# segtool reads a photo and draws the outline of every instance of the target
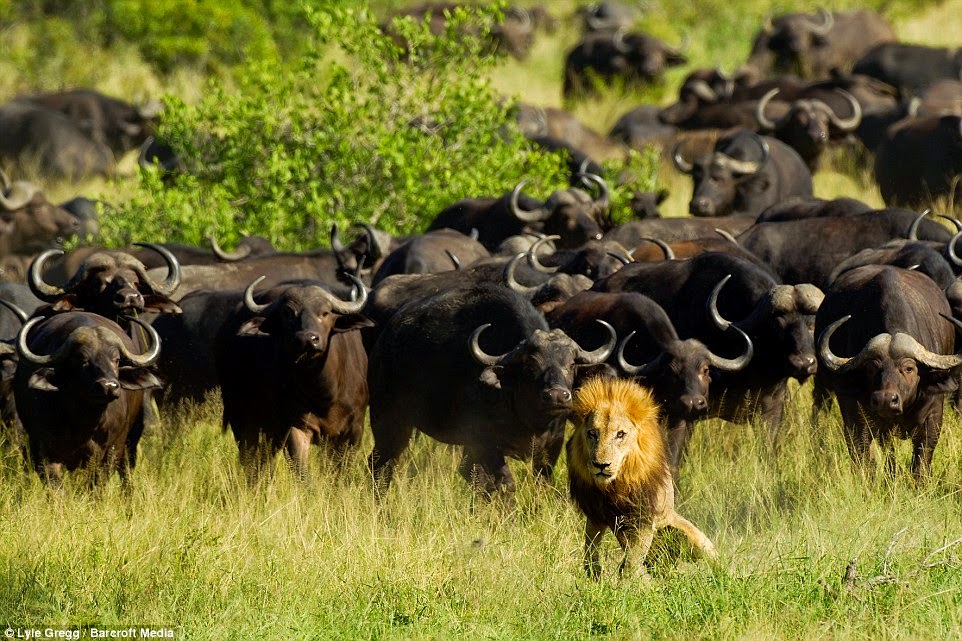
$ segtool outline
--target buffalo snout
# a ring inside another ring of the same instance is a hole
[[[144,306],[144,301],[143,297],[139,291],[130,289],[124,289],[116,292],[114,296],[114,305],[120,309],[131,309],[142,310]]]
[[[692,415],[705,412],[708,408],[708,403],[707,399],[704,395],[696,394],[688,394],[680,396],[679,400],[681,405]]]
[[[713,216],[716,210],[714,201],[707,197],[701,196],[699,197],[693,198],[690,204],[690,214],[697,216]]]
[[[794,354],[789,357],[789,363],[792,370],[793,377],[803,379],[816,373],[817,367],[817,361],[814,354]]]
[[[898,415],[902,413],[903,407],[901,396],[898,392],[885,390],[880,390],[872,393],[870,401],[871,407],[874,412],[883,415]]]
[[[322,350],[324,346],[321,337],[318,333],[311,331],[300,331],[295,334],[295,341],[300,349],[305,352],[316,351]]]
[[[95,389],[95,396],[100,400],[112,401],[118,399],[120,396],[120,384],[116,379],[110,378],[102,378],[96,381]]]

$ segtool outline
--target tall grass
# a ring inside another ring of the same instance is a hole
[[[962,459],[957,414],[951,413],[937,453],[933,481],[917,487],[902,465],[898,478],[869,477],[851,468],[841,437],[837,412],[811,426],[805,389],[792,407],[781,452],[771,452],[755,428],[710,421],[698,426],[682,476],[680,511],[712,537],[722,555],[716,564],[679,557],[662,544],[650,583],[618,578],[615,569],[621,557],[611,536],[605,541],[603,579],[588,581],[580,567],[582,519],[566,499],[564,463],[551,484],[537,482],[520,463],[514,467],[520,487],[514,504],[480,501],[456,475],[457,453],[426,438],[416,439],[385,501],[376,503],[363,459],[369,443],[340,466],[317,452],[307,486],[298,484],[282,464],[273,479],[248,489],[229,433],[221,433],[216,403],[147,433],[129,496],[116,479],[92,493],[78,474],[60,491],[48,490],[10,454],[0,474],[0,613],[12,625],[152,624],[176,627],[182,639],[312,637],[321,633],[332,638],[782,638],[957,638],[962,632],[962,545],[931,554],[962,535]],[[847,582],[841,577],[854,558],[857,574]]]

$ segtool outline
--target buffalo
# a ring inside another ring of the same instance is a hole
[[[864,465],[871,460],[870,444],[874,439],[885,449],[887,470],[894,471],[895,461],[893,445],[896,437],[911,439],[913,449],[911,469],[916,478],[928,476],[943,420],[944,395],[956,390],[962,354],[956,354],[955,332],[960,323],[952,318],[948,302],[936,284],[923,274],[889,266],[864,266],[845,273],[830,287],[816,318],[819,361],[818,381],[823,389],[833,391],[839,402],[848,450],[856,463]]]
[[[921,207],[930,205],[935,198],[947,197],[953,203],[958,203],[957,183],[962,170],[962,116],[950,114],[928,116],[906,119],[888,129],[877,151],[874,167],[874,174],[885,203],[891,206]],[[908,157],[913,161],[904,162]]]
[[[125,483],[136,463],[138,443],[144,428],[144,391],[161,386],[161,382],[149,367],[159,356],[160,340],[152,328],[138,319],[133,320],[146,332],[146,349],[140,354],[124,329],[109,319],[86,312],[68,312],[47,318],[35,317],[24,325],[17,337],[18,364],[13,383],[17,413],[28,436],[30,457],[37,472],[53,484],[59,484],[64,470],[91,468],[96,472],[95,480],[116,471]]]
[[[612,329],[608,343],[594,352],[586,352],[560,330],[550,330],[541,314],[523,297],[500,286],[486,283],[447,291],[407,304],[387,322],[370,355],[368,378],[371,396],[370,417],[375,444],[369,459],[374,473],[383,487],[390,479],[397,459],[406,448],[415,428],[442,442],[465,447],[459,473],[483,493],[511,492],[515,486],[504,456],[534,460],[535,474],[549,478],[562,447],[576,374],[584,367],[602,363],[611,353],[617,340]]]
[[[625,86],[642,85],[658,80],[668,68],[688,63],[687,59],[680,50],[669,46],[661,40],[643,33],[617,31],[590,33],[566,55],[562,93],[566,98],[579,96],[591,93],[596,89],[596,80],[606,85],[620,80]]]

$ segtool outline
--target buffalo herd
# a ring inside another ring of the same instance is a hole
[[[47,481],[58,484],[65,471],[90,467],[95,479],[116,472],[128,480],[149,413],[218,396],[248,478],[254,482],[283,450],[298,477],[307,477],[310,446],[317,443],[336,458],[361,445],[368,411],[374,446],[367,458],[375,489],[384,492],[415,432],[462,449],[461,476],[483,495],[510,495],[516,485],[506,459],[530,460],[536,477],[550,478],[562,451],[574,397],[585,380],[600,377],[632,379],[648,388],[658,404],[671,474],[683,472],[685,448],[699,420],[756,421],[772,444],[779,443],[791,389],[810,384],[814,401],[812,421],[837,398],[849,452],[856,464],[873,470],[871,443],[877,441],[893,471],[895,437],[912,439],[912,473],[927,477],[943,420],[944,397],[958,392],[962,353],[955,335],[962,326],[962,221],[921,210],[953,194],[962,163],[962,110],[951,111],[960,65],[954,53],[898,42],[892,27],[874,12],[821,10],[772,16],[759,28],[746,63],[735,72],[690,70],[673,104],[639,106],[621,118],[608,137],[597,134],[560,109],[521,104],[513,113],[521,133],[537,144],[571,153],[571,181],[549,192],[529,189],[531,177],[519,176],[499,193],[466,194],[458,202],[441,203],[423,234],[396,238],[362,221],[349,230],[331,226],[330,247],[297,253],[277,251],[265,238],[247,237],[233,252],[149,241],[118,250],[85,245],[62,251],[64,239],[97,234],[97,208],[84,199],[54,205],[35,183],[0,177],[0,304],[0,407],[8,437]],[[18,97],[0,108],[0,163],[8,168],[29,165],[55,177],[110,173],[119,154],[141,147],[141,160],[160,162],[152,135],[158,113],[87,90]],[[656,83],[667,67],[688,64],[684,52],[634,28],[643,10],[616,2],[600,2],[577,11],[584,35],[563,63],[565,100],[584,100],[608,86]],[[599,162],[614,149],[659,145],[675,168],[692,179],[691,217],[660,217],[664,193],[635,193],[631,212],[619,212]],[[812,179],[834,146],[860,142],[873,161],[886,209],[876,209],[853,198],[816,199]],[[523,59],[538,31],[552,31],[559,23],[544,8],[508,8],[487,35],[492,48]],[[455,4],[435,5],[406,12],[435,34],[445,30]],[[403,50],[406,44],[389,19],[381,28]]]

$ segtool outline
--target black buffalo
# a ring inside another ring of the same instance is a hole
[[[803,77],[820,78],[827,77],[834,70],[848,71],[871,48],[883,42],[894,42],[897,38],[893,27],[879,15],[870,11],[829,12],[820,8],[817,14],[789,13],[768,19],[762,30],[757,34],[746,66],[762,76],[795,73]]]
[[[962,172],[962,117],[950,114],[918,117],[904,120],[888,129],[877,151],[874,168],[874,174],[884,200],[889,206],[928,207],[937,198],[948,197],[952,203],[960,202],[957,183]]]
[[[757,215],[769,206],[793,196],[812,196],[812,176],[799,154],[781,141],[746,131],[739,131],[720,138],[711,154],[703,156],[692,162],[684,159],[680,148],[683,143],[678,143],[673,152],[673,159],[677,170],[692,176],[694,182],[693,193],[689,208],[692,215],[706,217],[732,214]]]
[[[36,317],[26,323],[17,337],[18,364],[13,385],[17,412],[28,437],[30,456],[35,469],[51,483],[59,483],[63,471],[90,467],[100,476],[117,471],[125,482],[136,463],[137,446],[144,427],[144,390],[160,387],[160,381],[149,368],[160,352],[160,340],[150,326],[138,320],[134,320],[146,333],[146,350],[141,354],[123,328],[102,316],[85,312],[69,312],[46,318]]]
[[[571,97],[592,93],[599,81],[606,86],[620,80],[625,86],[642,85],[657,80],[670,67],[686,64],[688,60],[681,51],[650,35],[634,32],[615,31],[590,33],[567,54],[564,67],[563,96]]]
[[[296,472],[303,478],[306,473],[307,457],[310,444],[325,441],[338,451],[357,444],[360,440],[368,398],[366,374],[367,358],[357,330],[371,323],[359,313],[366,301],[366,290],[361,282],[354,279],[359,294],[355,302],[343,301],[333,295],[320,283],[305,282],[271,288],[257,301],[252,291],[262,279],[256,279],[245,289],[244,304],[228,317],[216,340],[215,359],[223,397],[223,423],[230,426],[238,443],[240,459],[253,479],[261,466],[269,466],[276,452],[284,448]]]
[[[871,459],[870,445],[874,439],[886,450],[887,468],[894,472],[894,438],[910,438],[913,444],[912,471],[918,478],[928,475],[942,425],[944,394],[955,391],[962,355],[955,355],[955,326],[948,303],[937,285],[923,274],[889,266],[866,266],[844,273],[829,289],[816,319],[816,331],[819,336],[819,365],[818,381],[822,389],[831,390],[838,398],[849,452],[856,463],[865,464]]]
[[[405,306],[387,323],[371,353],[368,376],[371,398],[370,415],[375,444],[370,459],[375,476],[386,484],[398,457],[406,448],[415,428],[442,442],[463,446],[465,454],[460,467],[462,476],[483,492],[512,491],[515,483],[504,458],[534,459],[535,474],[549,477],[561,450],[576,374],[582,365],[602,363],[616,346],[613,329],[608,344],[589,354],[562,332],[549,329],[542,315],[523,297],[497,285],[483,284],[471,287],[448,290]]]
[[[962,71],[962,52],[956,48],[936,47],[906,43],[888,42],[874,47],[863,55],[854,66],[853,72],[873,77],[897,88],[904,97],[919,95],[929,86],[942,79],[958,80]]]

